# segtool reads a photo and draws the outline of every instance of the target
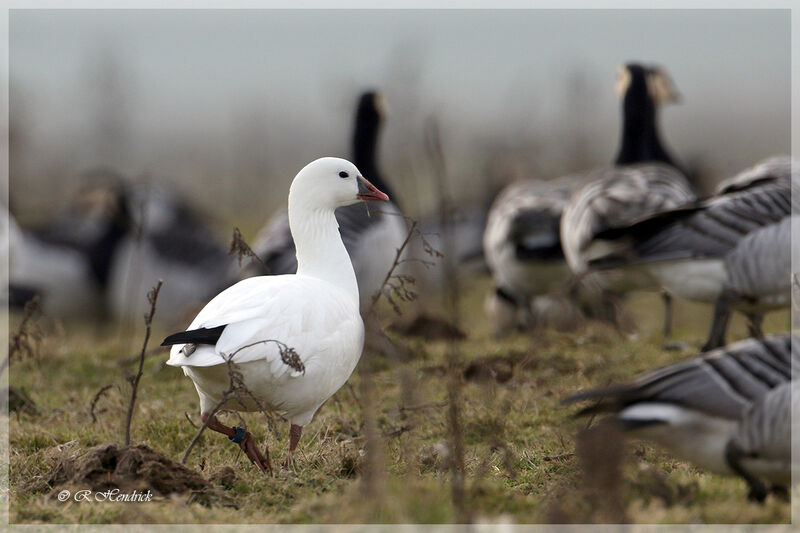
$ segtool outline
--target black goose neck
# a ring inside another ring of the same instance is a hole
[[[663,146],[659,136],[657,122],[657,109],[648,89],[644,70],[632,69],[630,83],[623,99],[621,143],[615,162],[619,165],[651,161],[659,161],[675,167],[675,163]]]
[[[390,189],[385,182],[377,164],[377,149],[381,127],[381,118],[378,111],[375,107],[375,93],[367,93],[360,99],[356,114],[352,138],[353,162],[365,177],[379,189],[392,197]]]
[[[89,246],[87,253],[92,274],[99,285],[105,289],[108,283],[115,253],[119,245],[130,230],[132,222],[127,209],[127,201],[121,200],[119,211],[108,221],[107,228],[94,244]]]

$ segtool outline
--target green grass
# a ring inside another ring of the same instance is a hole
[[[206,432],[187,462],[206,476],[222,466],[233,466],[238,478],[224,492],[239,508],[188,503],[185,495],[147,503],[61,503],[47,493],[29,491],[30,481],[46,475],[64,448],[75,454],[104,441],[121,443],[130,387],[124,373],[136,371],[134,364],[120,365],[119,360],[137,354],[144,328],[125,335],[116,328],[43,325],[46,335],[35,358],[12,363],[10,383],[28,391],[39,412],[10,415],[10,510],[12,523],[128,523],[248,523],[449,522],[456,519],[447,467],[448,436],[445,365],[447,342],[394,337],[406,350],[406,358],[381,360],[370,379],[378,437],[373,450],[366,452],[367,433],[363,406],[365,359],[343,389],[327,402],[305,430],[296,459],[296,471],[269,477],[260,474],[236,448],[220,435]],[[624,338],[602,324],[590,323],[574,333],[546,331],[494,340],[481,307],[488,281],[480,278],[470,283],[461,303],[463,330],[470,332],[467,340],[457,342],[458,356],[466,362],[482,357],[507,357],[516,362],[509,382],[464,382],[460,390],[466,477],[465,501],[473,520],[518,522],[626,520],[643,523],[765,523],[790,521],[790,505],[771,498],[762,506],[747,502],[745,485],[741,480],[704,473],[643,442],[628,442],[622,453],[623,467],[619,486],[606,496],[575,489],[584,484],[574,436],[587,422],[570,418],[576,408],[558,404],[561,398],[579,389],[630,377],[638,372],[694,354],[708,331],[710,308],[678,301],[676,308],[675,337],[694,346],[684,353],[662,351],[659,331],[662,309],[655,294],[636,295],[628,305],[640,328],[636,338]],[[165,351],[146,360],[132,431],[133,443],[148,445],[178,462],[196,431],[185,413],[198,425],[198,403],[193,384],[177,369],[163,366]],[[244,416],[259,441],[268,444],[275,464],[286,455],[289,424],[280,423],[280,440],[271,435],[259,414]],[[764,327],[768,332],[788,329],[788,312],[770,314]],[[106,384],[115,385],[98,400],[93,424],[89,407],[97,391]],[[744,323],[737,317],[732,323],[731,339],[744,337]],[[151,347],[170,329],[156,326]],[[612,495],[622,512],[609,511]],[[395,320],[388,310],[383,322]],[[415,314],[410,305],[404,320]],[[20,317],[12,317],[12,333]]]

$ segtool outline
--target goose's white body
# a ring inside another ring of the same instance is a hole
[[[323,280],[304,275],[280,275],[248,278],[230,287],[211,300],[197,316],[188,329],[211,328],[228,324],[215,346],[201,345],[188,357],[181,352],[183,345],[172,346],[168,365],[183,366],[184,373],[193,380],[200,396],[202,412],[210,412],[220,400],[224,391],[229,388],[229,372],[223,356],[232,356],[235,369],[242,373],[247,388],[254,393],[265,406],[278,412],[297,425],[306,425],[321,404],[342,386],[355,368],[363,348],[364,328],[356,301],[342,289]],[[271,341],[240,349],[250,344],[270,339],[280,341],[297,352],[304,366],[302,372],[283,362],[278,344]],[[251,400],[240,406],[235,400],[228,408],[252,412],[261,408]]]
[[[290,187],[288,210],[292,236],[296,245],[298,269],[295,275],[262,276],[245,279],[218,294],[200,312],[188,329],[225,327],[214,345],[200,344],[184,351],[184,343],[172,346],[168,364],[181,367],[193,381],[200,397],[202,414],[211,413],[229,387],[229,369],[225,359],[231,357],[235,370],[241,372],[246,386],[254,397],[239,401],[233,399],[226,404],[227,409],[250,411],[266,408],[279,412],[293,424],[301,427],[310,422],[317,409],[346,382],[359,360],[364,343],[364,327],[359,311],[359,292],[352,264],[342,241],[334,212],[335,208],[352,204],[365,197],[358,189],[357,179],[366,183],[352,163],[337,158],[324,158],[307,165],[297,176]],[[298,364],[282,356],[282,349],[292,348],[303,364]]]

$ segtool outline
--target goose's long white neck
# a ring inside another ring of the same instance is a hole
[[[303,198],[290,192],[288,202],[288,213],[290,230],[295,243],[298,268],[297,274],[325,280],[339,287],[349,294],[358,306],[359,296],[357,282],[351,260],[341,238],[337,221],[333,209],[312,207],[303,202]]]

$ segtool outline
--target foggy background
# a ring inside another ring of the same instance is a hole
[[[276,207],[284,205],[290,180],[305,163],[325,155],[348,156],[355,101],[362,90],[376,87],[386,94],[391,112],[383,130],[378,161],[407,213],[418,216],[433,208],[423,137],[426,123],[434,119],[440,127],[453,195],[463,203],[488,203],[499,186],[516,177],[549,177],[612,162],[617,152],[621,105],[613,90],[618,65],[631,60],[665,67],[683,100],[660,111],[662,139],[674,156],[711,184],[767,156],[790,151],[790,12],[786,10],[500,10],[496,11],[206,10],[10,10],[10,52],[11,211],[24,223],[45,221],[76,186],[83,171],[106,164],[132,177],[175,186],[213,216],[221,233],[228,236],[231,223],[257,228]]]

